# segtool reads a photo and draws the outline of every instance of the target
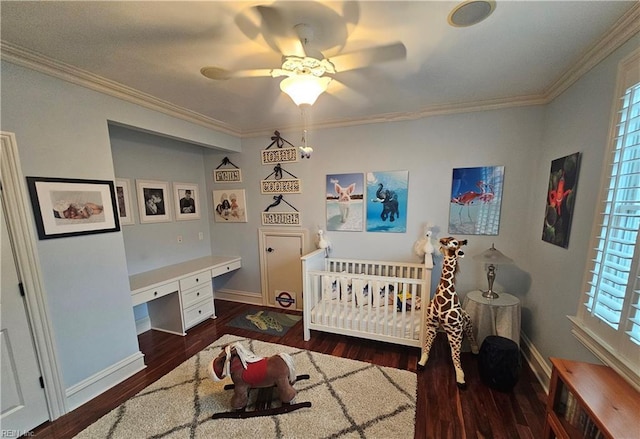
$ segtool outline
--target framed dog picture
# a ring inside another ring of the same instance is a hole
[[[89,180],[37,177],[27,177],[27,183],[35,217],[38,234],[40,240],[55,238],[119,231],[120,227],[114,181]]]
[[[215,222],[227,222],[231,223],[248,222],[245,194],[245,189],[230,189],[228,190],[214,190],[213,192],[214,218]]]
[[[330,174],[326,176],[326,209],[327,231],[362,231],[364,222],[364,173],[352,173],[350,174]]]

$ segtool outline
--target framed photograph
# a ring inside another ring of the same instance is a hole
[[[326,175],[326,222],[328,231],[362,231],[364,222],[364,173],[353,173],[351,174],[330,174]]]
[[[175,206],[176,216],[176,220],[194,220],[200,218],[200,204],[199,200],[200,198],[199,189],[197,184],[183,183],[174,182],[173,185]]]
[[[231,189],[229,190],[214,190],[213,193],[214,218],[215,222],[227,222],[231,223],[248,222],[247,216],[245,190],[243,189]]]
[[[146,180],[136,180],[137,192],[137,199],[141,223],[172,222],[170,207],[169,182]]]
[[[568,249],[569,238],[574,210],[575,199],[576,195],[579,171],[580,153],[575,153],[564,157],[556,159],[551,162],[551,166],[547,192],[546,197],[546,205],[542,236],[543,240],[550,243]]]
[[[408,189],[408,171],[384,171],[382,172],[367,172],[366,177],[367,212],[366,221],[366,232],[406,233]]]
[[[504,166],[482,166],[484,167],[461,168],[453,169],[448,232],[452,234],[481,235],[498,235],[499,228],[504,176]]]
[[[34,177],[27,177],[27,183],[35,218],[39,240],[100,233],[120,231],[115,188],[113,181]]]
[[[130,183],[128,179],[116,179],[115,190],[116,190],[117,204],[120,223],[122,225],[131,225],[135,223],[133,212],[131,208],[132,205],[130,189]]]

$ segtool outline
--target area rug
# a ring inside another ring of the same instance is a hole
[[[270,335],[281,336],[286,334],[289,329],[302,319],[302,316],[273,311],[254,309],[248,311],[244,314],[239,315],[229,322],[227,326],[237,328],[250,330]]]
[[[415,373],[327,355],[290,347],[226,335],[100,419],[75,437],[79,439],[112,438],[218,438],[362,438],[409,439],[414,437],[417,378]],[[298,381],[294,386],[298,392],[294,402],[311,402],[311,407],[275,416],[240,419],[211,419],[211,414],[229,411],[232,392],[223,388],[231,381],[214,382],[207,376],[207,365],[219,353],[222,346],[238,340],[260,356],[270,356],[284,351],[293,356],[297,375],[309,374],[310,379]]]

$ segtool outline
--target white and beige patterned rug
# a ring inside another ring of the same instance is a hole
[[[327,355],[281,345],[246,339],[231,335],[226,335],[100,419],[75,437],[79,439],[114,438],[262,438],[362,438],[409,439],[414,437],[417,378],[415,373]],[[240,419],[211,419],[211,414],[229,411],[232,391],[224,389],[224,384],[229,384],[231,380],[215,383],[209,378],[207,372],[208,363],[219,353],[222,346],[239,340],[257,354],[264,357],[286,352],[293,356],[297,375],[309,374],[311,379],[298,381],[294,386],[298,392],[294,402],[311,401],[312,407],[274,416]]]

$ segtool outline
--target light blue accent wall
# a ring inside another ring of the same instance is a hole
[[[115,176],[108,122],[112,121],[201,145],[240,151],[240,140],[88,89],[2,61],[1,68],[1,130],[15,133],[24,176],[59,177],[85,179],[114,180]],[[115,232],[38,241],[37,248],[43,284],[64,385],[68,388],[83,381],[133,355],[139,351],[129,289],[127,260],[123,232]],[[197,174],[200,182],[203,174],[200,167]],[[206,253],[208,244],[198,252]]]
[[[392,170],[409,170],[407,233],[327,232],[336,256],[376,259],[417,260],[411,249],[426,221],[435,225],[436,237],[447,236],[452,167],[505,165],[505,183],[499,236],[469,236],[468,257],[462,261],[457,286],[459,293],[486,286],[485,272],[470,257],[493,244],[515,261],[514,265],[499,268],[497,287],[518,296],[523,302],[523,330],[544,359],[553,355],[594,362],[592,355],[572,336],[566,316],[575,314],[582,283],[610,119],[618,61],[640,44],[638,35],[601,63],[549,105],[429,117],[419,120],[309,131],[308,141],[314,148],[313,157],[284,167],[303,180],[303,193],[285,197],[301,212],[303,224],[312,234],[325,224],[324,189],[326,174]],[[243,268],[236,274],[224,276],[217,288],[260,293],[258,238],[261,211],[272,201],[270,196],[260,194],[259,182],[273,171],[260,163],[260,151],[270,143],[269,137],[238,139],[2,61],[2,130],[15,133],[24,175],[112,180],[117,177],[196,181],[202,186],[203,219],[188,224],[142,225],[124,226],[123,232],[39,241],[36,245],[65,385],[72,386],[138,351],[128,280],[130,274],[206,253],[242,255]],[[540,240],[550,161],[577,151],[583,152],[573,228],[568,250],[556,247]],[[235,224],[214,223],[211,190],[246,188],[249,223]],[[213,184],[211,173],[226,155],[243,170],[243,183],[227,185]],[[297,145],[301,132],[282,132],[283,136]],[[201,228],[205,235],[204,242],[188,242]],[[116,123],[143,131],[144,135],[117,128]],[[185,241],[180,247],[176,241],[177,232],[183,232]],[[148,154],[154,157],[153,164],[145,166]],[[166,138],[147,137],[152,132]]]

